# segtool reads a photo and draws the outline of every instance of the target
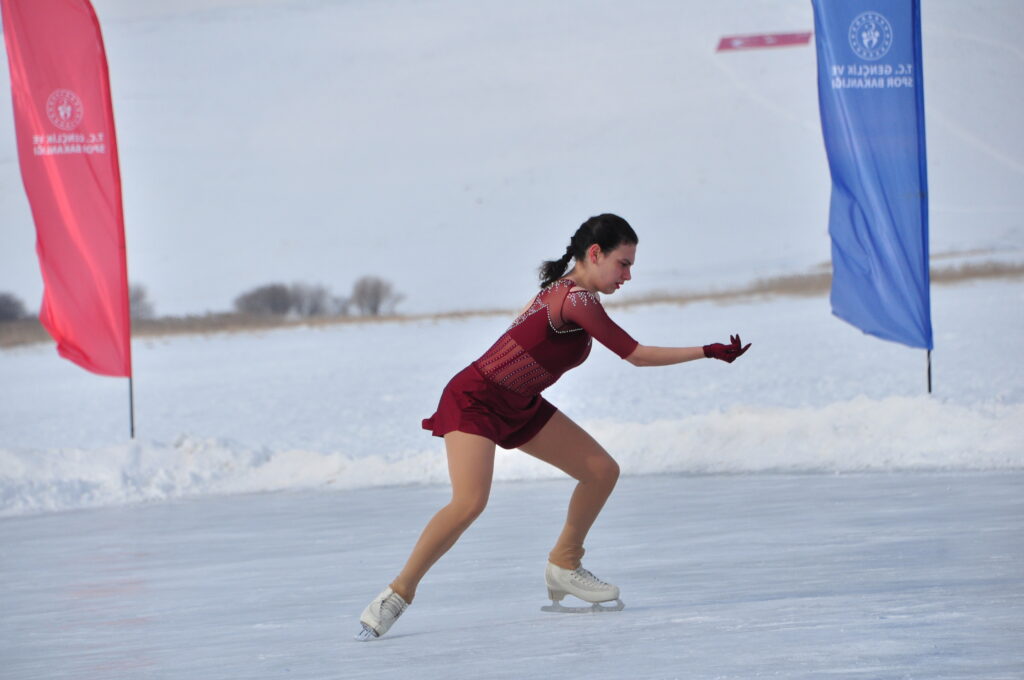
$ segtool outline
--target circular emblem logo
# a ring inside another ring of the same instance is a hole
[[[74,92],[64,89],[57,89],[49,96],[46,105],[46,114],[53,125],[62,130],[69,131],[74,130],[81,122],[84,110],[81,100]]]
[[[877,60],[886,55],[892,46],[893,34],[892,26],[884,16],[877,12],[869,11],[858,15],[851,24],[849,32],[849,39],[851,47],[856,54],[863,59],[871,61]]]

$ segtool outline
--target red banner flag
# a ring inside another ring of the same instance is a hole
[[[789,46],[808,44],[812,35],[811,31],[794,33],[756,34],[752,35],[728,36],[721,38],[716,51],[724,51]]]
[[[129,306],[121,188],[107,65],[98,21],[89,0],[0,0],[4,35],[10,69],[17,140],[22,177],[36,226],[38,255],[45,287],[40,320],[57,343],[59,354],[90,371],[103,375],[131,377]]]

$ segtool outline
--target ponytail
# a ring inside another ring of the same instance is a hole
[[[572,246],[570,245],[563,256],[556,260],[544,261],[540,267],[541,288],[545,288],[559,279],[564,275],[568,268],[569,263],[573,259]]]
[[[591,245],[598,244],[602,252],[607,253],[624,244],[638,244],[638,237],[627,221],[616,215],[606,213],[590,218],[582,224],[572,237],[564,255],[556,260],[544,261],[538,270],[542,288],[546,288],[564,276],[572,259],[579,261],[583,259]]]

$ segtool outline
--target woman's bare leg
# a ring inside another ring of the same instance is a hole
[[[444,436],[452,491],[452,500],[434,515],[423,531],[402,571],[391,584],[392,589],[408,602],[412,602],[419,582],[433,565],[446,553],[486,507],[492,482],[495,452],[495,443],[481,436],[455,431]]]
[[[549,555],[549,561],[562,568],[573,569],[579,567],[584,553],[583,543],[589,531],[612,491],[619,476],[619,465],[590,435],[561,412],[557,412],[531,441],[519,448],[527,453],[562,470],[578,481],[570,501],[565,525],[554,548]]]

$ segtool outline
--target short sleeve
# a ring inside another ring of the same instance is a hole
[[[639,343],[634,339],[608,316],[597,296],[589,291],[571,291],[565,298],[562,308],[562,318],[581,327],[590,335],[623,359],[633,353]]]

